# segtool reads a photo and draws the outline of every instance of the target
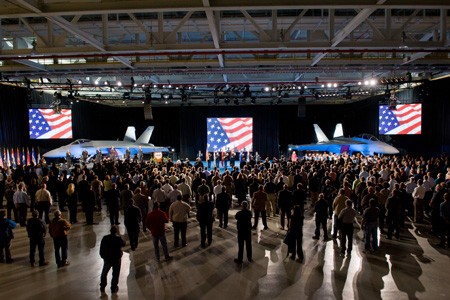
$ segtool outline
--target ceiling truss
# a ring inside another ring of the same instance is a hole
[[[303,1],[301,6],[294,1],[258,1],[258,5],[248,5],[249,1],[198,0],[180,1],[140,1],[84,0],[81,6],[79,1],[45,0],[18,0],[6,2],[0,9],[0,69],[2,80],[19,82],[25,77],[36,83],[42,77],[62,83],[68,78],[94,85],[96,81],[122,82],[131,88],[131,77],[136,84],[156,84],[201,85],[212,89],[222,84],[255,86],[259,90],[262,86],[294,83],[318,87],[327,82],[338,83],[342,88],[355,85],[362,80],[374,77],[393,77],[411,73],[418,80],[448,75],[449,70],[449,5],[437,0],[408,1],[404,0],[353,1],[349,0],[337,1]]]

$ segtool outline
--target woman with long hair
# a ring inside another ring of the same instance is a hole
[[[66,191],[67,195],[67,203],[69,210],[69,220],[71,224],[77,223],[77,218],[78,202],[74,183],[70,183]]]

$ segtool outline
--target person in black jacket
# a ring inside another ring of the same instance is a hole
[[[281,229],[285,230],[285,217],[286,215],[287,223],[287,227],[289,230],[290,225],[291,213],[292,197],[292,193],[288,190],[288,187],[285,183],[283,186],[283,190],[278,193],[278,206],[280,213],[280,221]]]
[[[120,276],[121,258],[123,253],[121,248],[125,246],[125,242],[118,234],[118,228],[116,225],[112,225],[110,230],[110,234],[103,237],[101,242],[100,249],[100,257],[104,260],[104,264],[101,275],[100,290],[103,294],[105,292],[105,288],[107,285],[107,276],[110,269],[112,268],[113,270],[111,282],[111,293],[117,293],[119,289],[118,286],[119,274]]]
[[[315,234],[313,238],[318,240],[320,237],[320,227],[322,227],[324,232],[324,240],[328,240],[327,226],[328,212],[328,202],[326,201],[323,193],[319,194],[318,200],[315,204],[314,208],[315,212],[315,223],[316,225]]]
[[[115,182],[114,184],[113,182],[112,187],[109,191],[105,192],[105,197],[106,203],[109,209],[110,217],[110,221],[111,225],[120,225],[119,221],[120,199],[120,193]]]
[[[137,248],[139,239],[140,226],[142,219],[141,210],[135,204],[133,199],[129,199],[125,213],[124,217],[124,221],[128,234],[130,242],[131,250],[133,251]]]
[[[291,254],[291,259],[295,260],[297,254],[299,262],[303,261],[304,258],[302,246],[303,235],[303,231],[304,215],[303,206],[297,206],[297,205],[293,207],[293,214],[291,220],[288,234],[292,235],[291,236],[291,240],[288,246],[288,254]]]
[[[233,260],[237,263],[242,263],[243,257],[244,245],[244,241],[246,248],[247,258],[249,262],[252,262],[252,251],[251,234],[252,226],[251,219],[252,215],[250,210],[248,210],[248,202],[243,200],[242,205],[242,210],[236,213],[235,218],[237,220],[238,242],[238,257]]]
[[[208,196],[204,197],[200,197],[197,207],[197,214],[196,218],[199,223],[200,227],[201,239],[201,247],[206,249],[206,238],[208,241],[208,247],[212,242],[212,226],[214,219],[213,214],[214,204],[208,200]]]
[[[45,223],[42,219],[39,219],[39,212],[35,210],[32,213],[32,218],[28,219],[26,228],[27,228],[28,235],[30,242],[30,250],[29,255],[31,267],[35,267],[35,252],[37,246],[39,255],[39,266],[44,266],[49,264],[45,259],[45,254],[44,250],[45,242],[45,238],[47,230],[47,227]]]
[[[226,187],[222,185],[222,192],[217,195],[216,206],[218,214],[219,222],[219,227],[227,228],[228,222],[228,213],[231,202],[231,198],[229,194],[227,193],[226,192]]]

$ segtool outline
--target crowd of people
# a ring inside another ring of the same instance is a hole
[[[251,158],[237,166],[210,169],[198,157],[196,162],[164,160],[160,162],[135,160],[102,160],[89,169],[83,163],[71,169],[60,169],[54,164],[49,166],[43,161],[36,166],[19,166],[14,169],[0,169],[0,206],[6,199],[6,212],[2,210],[0,223],[1,261],[12,262],[10,247],[15,222],[27,227],[30,239],[30,262],[33,267],[35,247],[39,249],[39,265],[46,265],[43,249],[47,223],[54,241],[57,267],[67,266],[67,233],[72,225],[78,222],[80,205],[87,225],[95,225],[95,215],[102,211],[102,205],[107,204],[112,236],[117,236],[120,211],[124,213],[124,222],[132,252],[138,247],[140,231],[150,231],[153,239],[156,260],[160,260],[159,243],[166,260],[172,260],[167,246],[165,224],[173,222],[174,236],[174,247],[185,247],[189,244],[186,238],[187,223],[195,215],[200,227],[200,246],[206,248],[213,243],[212,227],[215,219],[219,219],[219,227],[226,229],[228,225],[229,210],[234,206],[240,208],[236,215],[238,236],[238,255],[235,261],[242,264],[245,244],[248,261],[252,262],[251,231],[259,229],[258,224],[261,216],[264,231],[270,229],[266,218],[273,218],[279,226],[279,230],[286,230],[285,241],[292,259],[302,261],[304,257],[302,245],[305,210],[313,212],[316,227],[311,237],[319,240],[322,232],[323,240],[340,239],[341,255],[351,255],[356,221],[365,232],[365,252],[376,252],[379,246],[378,231],[385,239],[400,238],[405,222],[421,223],[430,222],[430,234],[440,237],[439,247],[450,247],[450,157],[444,155],[431,158],[404,156],[378,156],[309,154],[301,158],[276,158],[257,161]],[[105,262],[101,288],[104,292],[106,273],[113,267],[112,291],[117,292],[118,264],[123,243],[111,236],[104,244],[116,249],[113,263],[103,242],[100,253]],[[49,216],[56,200],[59,204],[52,221]],[[69,210],[69,220],[61,219],[61,211]],[[29,210],[33,218],[27,219]],[[329,221],[332,229],[329,233]]]

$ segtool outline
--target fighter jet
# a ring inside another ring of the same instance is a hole
[[[123,156],[127,148],[130,150],[131,155],[135,155],[138,151],[140,147],[144,155],[145,154],[156,152],[169,152],[168,148],[155,146],[149,143],[150,138],[154,129],[154,126],[150,126],[144,131],[140,137],[136,140],[135,127],[129,126],[125,134],[123,141],[90,140],[86,139],[78,139],[67,145],[55,149],[43,154],[44,157],[53,158],[66,157],[68,150],[73,157],[81,157],[83,151],[86,150],[89,156],[94,156],[99,148],[102,154],[109,154],[111,149],[114,148],[119,156]]]
[[[292,145],[287,145],[291,151],[315,151],[337,153],[342,153],[346,152],[350,154],[361,152],[364,155],[374,155],[374,153],[381,154],[398,154],[399,150],[388,144],[379,140],[375,136],[368,134],[363,134],[350,138],[345,138],[343,135],[343,128],[341,123],[336,125],[333,140],[329,140],[317,124],[313,124],[318,141],[318,143],[314,144]]]

